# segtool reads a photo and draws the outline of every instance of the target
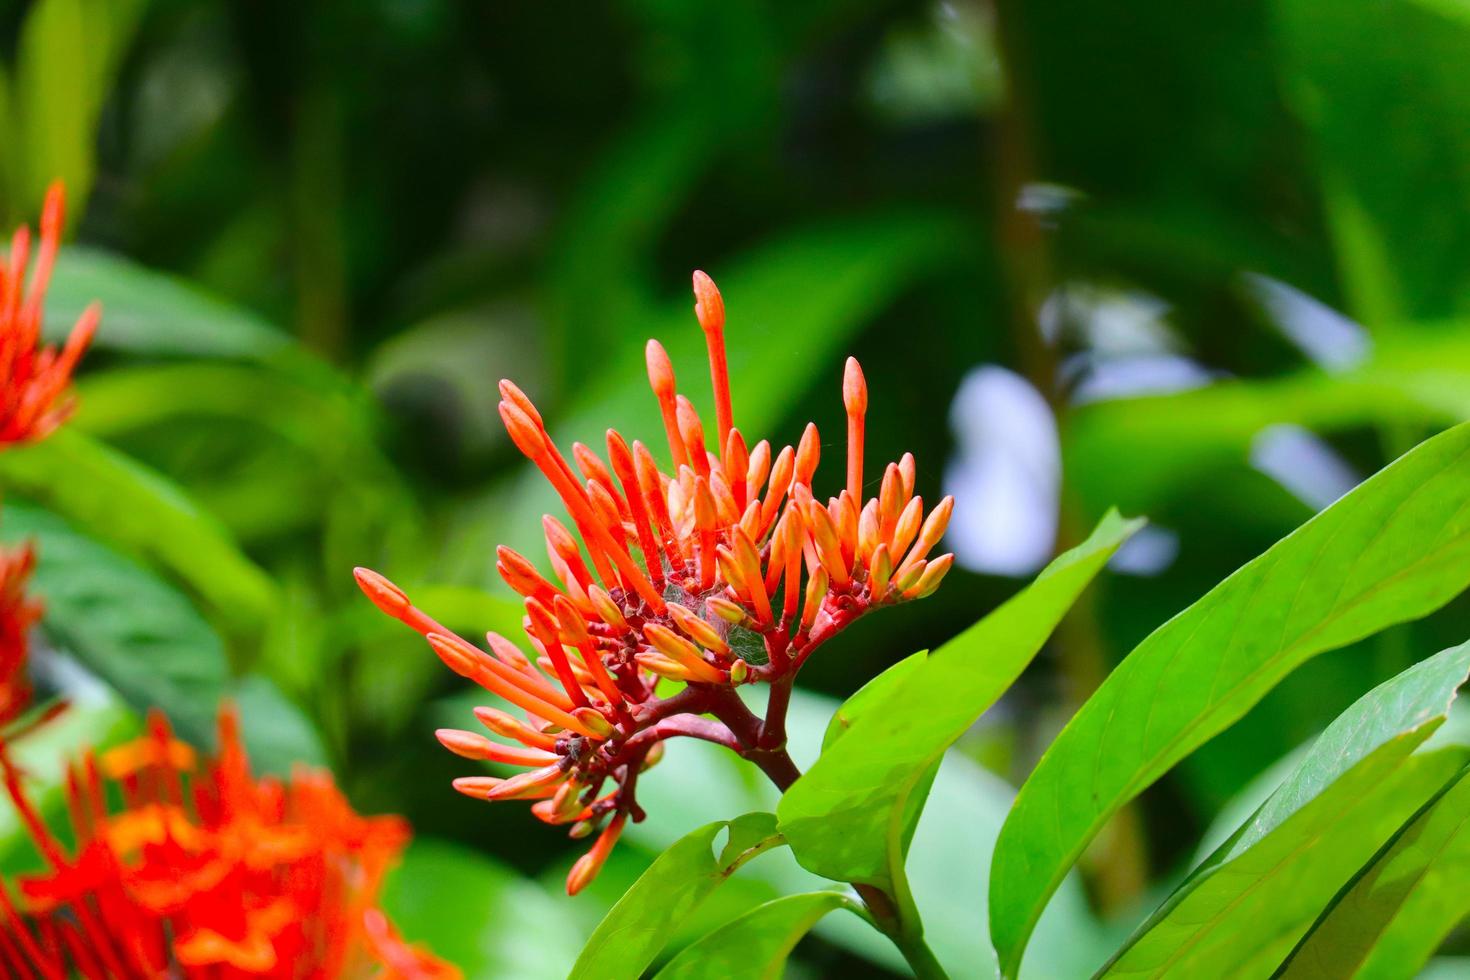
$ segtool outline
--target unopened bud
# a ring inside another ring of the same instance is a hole
[[[597,736],[604,739],[611,737],[616,730],[600,711],[591,707],[580,707],[572,710],[572,715],[590,731]]]

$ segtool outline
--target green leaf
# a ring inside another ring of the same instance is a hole
[[[1161,975],[1216,976],[1258,975],[1273,969],[1343,883],[1466,761],[1467,753],[1459,748],[1409,757],[1446,720],[1457,689],[1470,673],[1470,642],[1423,661],[1369,692],[1331,724],[1270,798],[1145,923],[1105,969],[1105,976]]]
[[[822,739],[821,747],[823,754],[863,716],[869,713],[874,705],[881,705],[886,698],[908,680],[927,658],[927,651],[922,651],[911,655],[885,669],[882,673],[867,682],[837,708],[832,714]]]
[[[1056,559],[1031,585],[917,666],[907,668],[907,678],[866,701],[852,726],[784,796],[777,810],[781,828],[799,862],[813,872],[836,880],[868,883],[887,890],[902,886],[902,838],[907,820],[903,819],[911,795],[955,740],[1011,685],[1042,646],[1071,604],[1122,542],[1142,524],[1109,513],[1087,541]]]
[[[685,949],[657,974],[658,980],[702,980],[713,976],[730,980],[777,980],[784,975],[785,964],[795,945],[828,912],[843,908],[862,916],[867,915],[859,905],[844,895],[836,892],[818,892],[784,897],[762,905],[709,934]]]
[[[1120,664],[1056,739],[1020,792],[1000,837],[991,882],[991,930],[1006,974],[1015,975],[1030,932],[1057,883],[1112,814],[1205,741],[1232,724],[1294,668],[1311,657],[1439,608],[1470,582],[1470,426],[1461,425],[1418,446],[1229,577],[1198,602],[1154,632]]]
[[[73,201],[85,201],[93,176],[93,127],[97,108],[91,84],[91,67],[88,62],[86,3],[82,0],[40,0],[25,19],[17,52],[16,103],[23,125],[18,143],[24,175],[23,198],[27,206],[38,207],[48,185],[55,179],[64,180]]]
[[[460,967],[467,977],[503,980],[539,980],[566,975],[572,964],[573,938],[581,933],[560,905],[542,887],[479,852],[445,841],[419,838],[408,849],[400,866],[387,878],[381,905],[408,941],[424,944],[439,956]]]
[[[0,533],[8,541],[34,539],[38,555],[33,587],[44,603],[43,627],[49,636],[110,685],[129,703],[141,711],[155,706],[164,710],[183,737],[198,744],[212,744],[216,706],[228,687],[228,668],[221,640],[184,597],[139,564],[82,535],[56,515],[7,498]]]
[[[574,966],[568,980],[634,980],[655,959],[675,926],[745,862],[783,841],[775,831],[775,816],[765,813],[749,813],[731,820],[713,822],[689,834],[667,849],[612,909],[587,942]],[[726,841],[718,850],[713,849],[717,838],[728,830]]]
[[[327,768],[329,759],[318,732],[300,708],[287,699],[270,679],[254,674],[243,678],[231,695],[240,712],[243,739],[253,773],[287,776],[295,765],[303,764],[316,768]]]
[[[166,569],[208,601],[233,631],[248,636],[258,632],[275,603],[275,586],[260,568],[242,554],[212,519],[197,509],[176,487],[157,474],[71,428],[64,427],[45,440],[0,454],[0,487],[19,491],[93,534]]]
[[[87,305],[100,300],[104,314],[93,345],[102,348],[156,356],[226,358],[260,360],[279,354],[291,345],[290,338],[253,313],[207,293],[181,279],[146,268],[126,258],[97,248],[70,246],[60,250],[46,300],[44,332],[53,342],[65,338]]]
[[[1442,941],[1470,912],[1470,797],[1470,770],[1462,770],[1443,793],[1400,831],[1326,911],[1288,961],[1280,975],[1289,978],[1329,977],[1394,978],[1410,975],[1429,960]]]

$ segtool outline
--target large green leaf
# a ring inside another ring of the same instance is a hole
[[[1464,769],[1436,801],[1413,819],[1337,899],[1294,952],[1281,974],[1289,978],[1396,978],[1412,974],[1430,958],[1443,939],[1470,913],[1470,783]]]
[[[879,705],[904,683],[923,665],[929,654],[926,650],[911,655],[885,669],[882,673],[868,681],[833,712],[822,737],[821,748],[823,754],[862,717],[870,712],[874,705]]]
[[[766,850],[783,842],[775,830],[775,817],[766,813],[749,813],[731,820],[711,823],[685,836],[663,853],[606,916],[579,955],[568,980],[635,980],[664,947],[673,926],[683,919],[742,864]],[[717,850],[714,843],[725,832],[725,842]]]
[[[1332,895],[1462,765],[1468,754],[1460,748],[1409,757],[1444,722],[1457,689],[1470,672],[1469,642],[1426,660],[1370,691],[1329,726],[1266,803],[1180,887],[1119,952],[1104,972],[1109,976],[1239,976],[1270,972]]]
[[[59,252],[46,303],[44,330],[50,340],[64,339],[84,309],[95,300],[103,304],[102,326],[93,342],[99,347],[155,356],[263,359],[280,353],[292,343],[289,337],[254,314],[211,295],[178,278],[146,268],[126,258],[95,248],[71,246]]]
[[[568,974],[579,930],[553,898],[541,886],[479,852],[445,841],[421,838],[412,845],[385,885],[382,906],[407,940],[423,944],[464,971],[466,977],[502,980],[546,980]]]
[[[1056,559],[1033,584],[946,645],[881,694],[866,701],[852,726],[784,796],[777,810],[781,828],[798,860],[811,871],[838,880],[868,883],[887,890],[902,888],[903,839],[910,796],[955,740],[1017,679],[1086,585],[1141,522],[1124,520],[1111,512],[1084,543]]]
[[[1470,426],[1462,425],[1430,440],[1380,472],[1227,579],[1198,602],[1154,632],[1125,659],[1059,735],[1020,792],[1000,837],[991,882],[991,933],[1007,974],[1015,975],[1030,932],[1055,886],[1110,816],[1190,752],[1235,721],[1296,666],[1315,655],[1434,610],[1459,593],[1470,580]]]
[[[784,897],[764,904],[704,937],[684,950],[657,974],[658,980],[703,980],[714,976],[728,980],[777,980],[784,975],[785,963],[796,944],[827,912],[844,908],[859,915],[866,915],[862,907],[846,896],[835,892],[818,892]]]
[[[82,535],[57,516],[7,498],[0,532],[6,540],[34,539],[38,555],[33,587],[45,606],[43,625],[48,634],[140,711],[162,707],[182,736],[199,744],[211,744],[216,707],[228,686],[228,668],[221,640],[184,597],[141,565]]]
[[[40,442],[0,453],[0,488],[18,490],[95,535],[163,567],[204,597],[233,631],[249,636],[260,630],[275,601],[275,586],[262,570],[242,554],[211,518],[197,509],[180,490],[159,475],[68,427]]]
[[[997,967],[985,925],[986,887],[994,843],[1016,790],[957,750],[950,750],[939,767],[912,839],[905,869],[923,924],[925,941],[955,977],[994,977]],[[648,811],[648,820],[630,827],[624,835],[657,851],[667,847],[692,827],[727,814],[777,806],[779,795],[754,766],[722,748],[694,739],[669,741],[665,760],[639,780],[639,799]],[[1079,880],[1074,874],[1066,880],[1038,927],[1038,945],[1027,965],[1036,977],[1079,976],[1096,967],[1111,950],[1090,911]],[[885,679],[902,677],[905,669],[894,665],[839,707],[833,700],[796,688],[788,717],[788,748],[800,768],[809,769],[819,756],[824,730],[831,731],[834,718],[857,718],[870,692],[886,686]],[[853,916],[830,916],[817,923],[815,934],[900,974],[907,968],[890,940]],[[741,876],[764,880],[780,895],[821,889],[825,880],[800,867],[787,848],[779,848],[745,870]],[[913,655],[900,663],[917,665],[925,659]]]

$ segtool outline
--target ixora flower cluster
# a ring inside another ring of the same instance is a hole
[[[711,278],[694,273],[695,312],[706,338],[716,412],[714,452],[707,447],[704,425],[688,398],[678,394],[670,358],[656,340],[647,344],[648,374],[660,408],[674,473],[661,471],[649,448],[607,431],[607,462],[581,443],[571,447],[575,468],[556,447],[532,401],[511,382],[502,380],[500,412],[512,439],[557,491],[582,541],[553,516],[543,518],[554,583],[509,547],[497,549],[499,573],[525,601],[524,629],[536,656],[534,662],[509,640],[489,633],[486,653],[413,606],[404,592],[373,570],[356,569],[358,585],[381,610],[420,632],[447,666],[526,712],[524,720],[491,706],[476,709],[476,718],[491,732],[520,744],[508,745],[471,731],[440,730],[439,741],[462,757],[529,768],[509,778],[473,776],[455,780],[458,791],[485,800],[530,799],[534,815],[549,824],[570,825],[573,838],[600,835],[571,871],[566,886],[573,895],[596,876],[628,820],[643,819],[634,793],[639,773],[658,759],[664,739],[688,736],[722,744],[756,763],[783,790],[800,775],[785,750],[785,716],[795,673],[819,646],[870,609],[928,596],[953,564],[951,554],[929,559],[954,506],[948,497],[928,513],[914,492],[915,464],[910,454],[885,469],[876,496],[863,501],[866,383],[857,361],[848,359],[843,386],[847,431],[846,488],[823,504],[812,491],[820,450],[817,428],[809,424],[797,446],[774,452],[766,440],[751,446],[733,422],[724,338],[725,305]],[[734,689],[757,681],[771,686],[765,718],[754,715]]]
[[[47,827],[10,766],[5,769],[6,790],[49,867],[46,872],[19,880],[27,912],[21,915],[0,887],[0,963],[17,976],[121,978],[179,976],[442,978],[459,975],[424,951],[405,945],[375,905],[384,875],[409,840],[409,828],[397,817],[359,817],[325,774],[298,772],[287,782],[252,778],[231,708],[219,715],[219,756],[201,763],[188,745],[174,738],[162,715],[153,714],[144,737],[98,756],[87,753],[67,771],[66,794],[75,845],[71,853]],[[108,796],[124,801],[117,812],[109,810]]]
[[[49,828],[26,789],[26,776],[11,754],[19,740],[66,705],[34,706],[28,667],[29,637],[44,608],[26,589],[38,556],[30,544],[0,551],[0,772],[4,793],[33,842],[46,870],[8,882],[0,875],[0,976],[25,978],[228,977],[405,980],[457,977],[459,972],[402,941],[376,904],[383,876],[408,842],[408,826],[397,818],[363,818],[354,813],[327,773],[298,772],[287,782],[251,777],[232,709],[220,713],[220,755],[204,763],[154,714],[143,739],[97,756],[87,752],[69,766],[66,783],[71,849]],[[71,413],[70,376],[98,324],[99,306],[88,307],[61,350],[40,344],[43,302],[63,227],[63,194],[58,184],[45,197],[39,248],[31,267],[28,231],[17,231],[8,258],[0,263],[0,451],[47,436]]]

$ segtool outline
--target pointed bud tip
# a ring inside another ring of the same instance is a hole
[[[655,339],[651,339],[646,344],[645,353],[646,365],[651,387],[660,399],[674,397],[676,386],[676,382],[671,360],[662,345]]]
[[[591,854],[587,854],[578,859],[574,864],[567,878],[566,889],[568,896],[575,896],[589,884],[596,876],[600,868],[600,864],[594,861]]]
[[[866,382],[859,362],[853,357],[848,357],[846,362],[843,383],[843,399],[848,415],[860,415],[867,411],[868,397]]]
[[[504,425],[513,442],[522,453],[532,460],[539,460],[545,453],[545,445],[539,429],[529,415],[511,400],[500,402],[499,411]]]
[[[460,777],[453,779],[451,784],[454,789],[462,794],[475,799],[484,800],[488,798],[488,794],[504,780],[494,777]]]
[[[712,278],[702,271],[696,269],[692,276],[693,291],[696,298],[695,312],[703,330],[712,333],[722,331],[725,319],[725,312],[723,298]]]
[[[407,595],[384,576],[368,568],[359,566],[354,568],[353,575],[362,592],[383,612],[396,618],[400,616],[410,605]]]

